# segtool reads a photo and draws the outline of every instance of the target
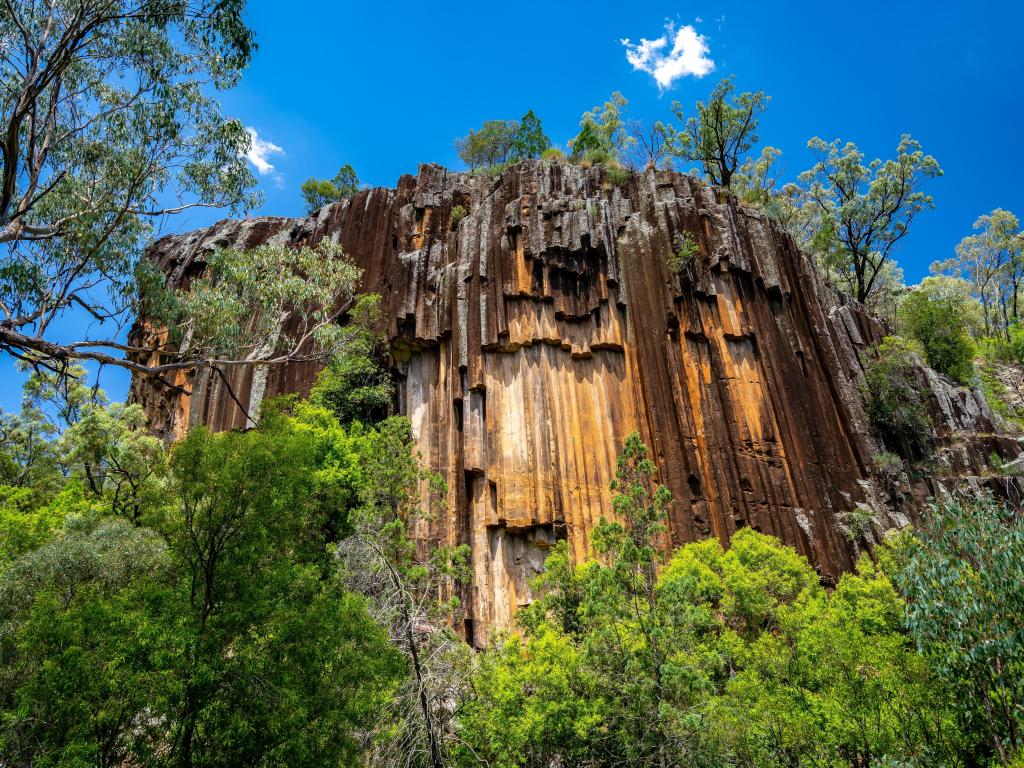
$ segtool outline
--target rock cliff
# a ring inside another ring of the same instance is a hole
[[[986,482],[990,453],[1011,461],[1021,454],[1017,442],[999,431],[983,398],[921,367],[922,388],[937,424],[941,468],[938,478],[879,478],[872,456],[881,449],[865,417],[858,388],[862,356],[884,330],[860,305],[843,300],[824,284],[787,234],[757,212],[683,174],[651,170],[614,185],[604,170],[530,160],[494,176],[454,174],[432,164],[401,178],[396,189],[370,189],[305,219],[263,218],[228,222],[156,242],[150,253],[176,285],[203,268],[204,255],[214,246],[250,247],[272,240],[299,245],[332,237],[364,270],[362,289],[382,294],[397,386],[397,409],[410,418],[422,459],[449,482],[448,514],[416,531],[421,540],[471,544],[473,580],[464,599],[466,636],[478,644],[531,599],[529,584],[553,542],[565,537],[578,558],[588,553],[592,527],[611,510],[609,485],[625,436],[639,430],[674,496],[669,530],[675,543],[713,535],[724,541],[744,525],[779,537],[807,556],[827,583],[851,566],[858,549],[887,527],[907,522],[928,495],[941,492],[943,472]],[[246,417],[218,380],[202,375],[190,381],[190,398],[135,383],[132,397],[145,404],[154,428],[172,437],[201,422],[220,429],[245,427]],[[248,409],[277,392],[307,392],[318,371],[309,364],[278,369],[233,371],[233,388]],[[685,233],[701,247],[698,257],[676,275],[665,264]],[[855,542],[847,519],[853,510],[868,511],[872,528]]]

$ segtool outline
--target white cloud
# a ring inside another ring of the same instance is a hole
[[[687,76],[703,77],[715,69],[714,61],[708,56],[710,51],[705,37],[697,33],[693,26],[688,25],[677,28],[670,22],[666,24],[666,34],[654,40],[641,39],[637,45],[626,39],[620,40],[626,49],[626,57],[634,69],[645,72],[653,76],[660,89],[669,88],[675,80]],[[671,50],[666,53],[670,40],[672,45]]]
[[[246,130],[251,140],[250,148],[245,157],[253,164],[261,176],[273,174],[275,170],[275,165],[268,160],[269,156],[277,154],[284,154],[284,150],[280,146],[259,137],[257,131],[253,128],[247,126]]]

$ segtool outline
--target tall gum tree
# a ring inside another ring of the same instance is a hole
[[[0,230],[0,351],[38,367],[67,372],[75,361],[91,361],[161,378],[177,369],[286,361],[310,352],[309,335],[334,319],[327,308],[291,340],[281,340],[277,326],[258,340],[252,327],[239,327],[242,345],[206,344],[194,332],[183,347],[166,345],[167,338],[153,337],[141,349],[121,342],[123,328],[140,311],[140,288],[150,309],[158,306],[177,322],[190,297],[166,296],[161,275],[146,274],[140,253],[165,216],[200,207],[249,208],[259,200],[245,158],[251,140],[241,122],[222,116],[215,94],[236,84],[254,49],[253,35],[243,21],[244,0],[3,0],[0,9]],[[304,290],[303,261],[279,249],[261,260],[279,280],[270,290],[279,298],[314,300],[319,289]],[[227,275],[212,276],[207,283],[219,286],[219,305],[248,303],[244,317],[283,305],[262,291],[227,286]],[[90,332],[71,342],[54,330],[70,311],[89,317]],[[222,258],[228,272],[238,272],[239,259]],[[224,350],[246,348],[241,358]],[[306,338],[306,347],[283,347]],[[223,341],[223,328],[211,341]]]

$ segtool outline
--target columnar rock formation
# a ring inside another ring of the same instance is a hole
[[[757,212],[683,174],[648,170],[614,186],[603,170],[531,160],[494,176],[455,174],[429,164],[391,189],[366,190],[307,219],[264,218],[231,222],[159,241],[150,252],[176,284],[202,269],[204,255],[216,246],[250,247],[273,239],[297,245],[332,237],[364,268],[363,290],[382,294],[398,387],[397,409],[410,418],[423,461],[449,482],[448,514],[418,531],[421,540],[471,544],[473,581],[465,600],[465,633],[479,643],[531,599],[529,583],[553,542],[565,537],[578,558],[588,553],[593,526],[611,511],[609,486],[625,436],[639,430],[673,495],[669,532],[676,543],[712,535],[724,540],[744,525],[780,537],[811,559],[827,582],[852,565],[855,547],[847,534],[846,515],[857,506],[870,510],[878,530],[906,521],[903,515],[937,486],[919,483],[888,491],[876,480],[872,455],[880,448],[870,432],[859,397],[860,356],[884,331],[859,305],[842,300],[822,282],[788,235]],[[965,474],[981,475],[990,450],[1012,459],[1020,451],[1014,441],[996,434],[985,401],[922,368],[941,437],[952,452],[949,466]],[[246,426],[246,416],[215,379],[200,375],[191,383],[191,398],[162,393],[137,382],[133,396],[145,404],[155,428],[173,436],[200,422],[221,429]],[[233,390],[250,410],[266,395],[308,391],[317,371],[311,365],[232,373]],[[674,275],[665,264],[686,234],[701,246],[697,259]],[[456,221],[455,205],[468,213]]]

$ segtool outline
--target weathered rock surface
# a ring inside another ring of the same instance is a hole
[[[829,290],[787,234],[760,214],[682,174],[648,171],[614,187],[601,170],[530,160],[489,179],[426,165],[392,189],[366,190],[307,219],[263,218],[230,222],[157,242],[150,252],[176,285],[202,269],[204,254],[217,245],[248,247],[273,239],[300,245],[332,237],[365,269],[362,289],[382,294],[398,385],[397,408],[411,419],[422,459],[449,482],[448,515],[417,532],[421,539],[471,544],[473,581],[464,599],[466,634],[480,643],[531,599],[529,584],[553,542],[565,537],[578,558],[589,552],[590,532],[608,514],[616,458],[628,433],[640,431],[674,497],[669,528],[675,544],[714,534],[724,541],[744,525],[779,537],[807,556],[827,582],[852,565],[857,550],[847,534],[845,515],[858,506],[871,510],[877,531],[906,522],[927,496],[941,492],[941,480],[905,482],[898,490],[876,478],[873,456],[880,448],[865,418],[858,389],[861,355],[884,331],[864,309]],[[1016,440],[998,433],[983,398],[921,368],[948,470],[983,477],[990,451],[1011,460],[1021,453]],[[146,405],[154,428],[173,436],[200,422],[221,429],[245,427],[246,417],[216,380],[201,374],[188,398],[158,392],[137,382],[132,395]],[[276,392],[307,392],[317,372],[313,366],[297,365],[271,371],[234,370],[233,389],[248,408]],[[669,274],[665,260],[684,232],[698,241],[701,255],[680,275]],[[457,204],[469,213],[456,223],[450,213]]]

